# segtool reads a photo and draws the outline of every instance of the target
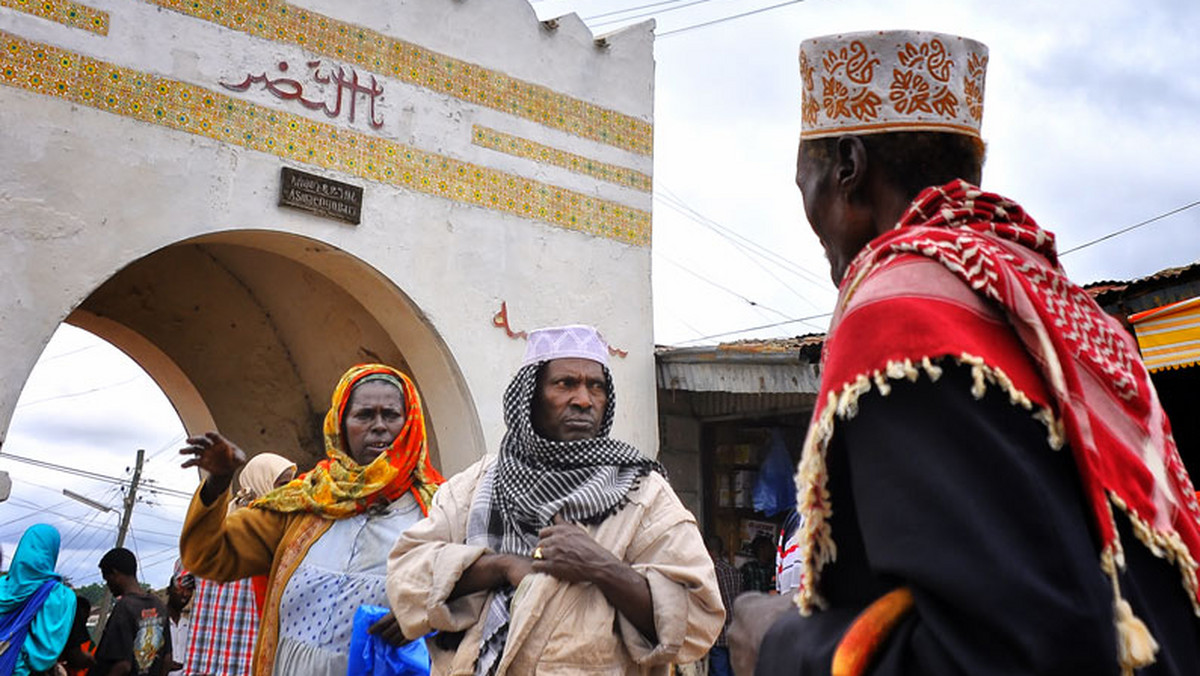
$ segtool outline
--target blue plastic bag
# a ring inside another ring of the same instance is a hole
[[[791,508],[795,506],[796,490],[793,477],[795,470],[782,435],[778,429],[773,429],[767,455],[761,466],[753,492],[753,503],[756,510],[770,516]]]
[[[430,656],[423,636],[403,646],[393,646],[377,636],[367,633],[370,627],[391,612],[388,608],[364,604],[357,609],[353,619],[347,676],[427,676],[430,672]]]

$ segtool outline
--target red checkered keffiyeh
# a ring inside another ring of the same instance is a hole
[[[197,578],[194,596],[188,650],[184,664],[183,676],[248,676],[251,672],[252,659],[258,625],[258,614],[250,578],[224,584]]]
[[[1002,387],[1013,401],[1046,425],[1051,447],[1069,446],[1100,538],[1100,565],[1112,580],[1121,659],[1126,672],[1153,660],[1155,641],[1121,596],[1116,573],[1125,563],[1112,508],[1127,514],[1136,535],[1149,550],[1177,567],[1194,608],[1200,614],[1197,562],[1200,557],[1200,507],[1175,446],[1167,420],[1131,336],[1084,291],[1069,281],[1059,264],[1052,234],[1039,228],[1018,205],[960,180],[920,193],[893,229],[875,239],[857,255],[843,278],[822,361],[822,385],[797,475],[798,507],[804,520],[800,535],[802,570],[796,601],[804,615],[825,604],[818,591],[820,570],[837,555],[829,523],[832,499],[826,481],[825,453],[835,432],[835,420],[853,417],[860,396],[874,388],[887,395],[889,380],[926,376],[936,380],[941,371],[932,361],[950,358],[973,368],[977,398],[990,386]],[[896,273],[887,304],[858,299],[856,293],[872,275],[899,268],[916,257],[935,261],[970,288],[949,289]],[[972,292],[998,310],[1020,340],[1016,350],[995,339],[995,325],[982,320],[954,296]],[[920,317],[920,331],[897,323],[896,314]],[[914,312],[893,312],[906,303]]]

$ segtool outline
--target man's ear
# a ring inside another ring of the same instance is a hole
[[[864,183],[867,171],[867,152],[860,138],[856,136],[847,135],[838,138],[835,174],[838,188],[846,195],[854,195]]]

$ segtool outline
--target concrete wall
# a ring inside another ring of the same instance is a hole
[[[538,22],[526,0],[307,0],[291,3],[96,0],[85,6],[58,0],[25,11],[0,6],[0,299],[0,429],[6,428],[22,385],[56,326],[66,319],[98,333],[134,356],[166,390],[192,433],[216,425],[254,451],[273,450],[314,458],[319,452],[319,421],[337,376],[348,364],[373,358],[396,362],[415,376],[428,406],[439,463],[450,474],[497,447],[503,432],[500,398],[525,346],[496,323],[503,302],[512,332],[558,323],[594,323],[623,355],[612,360],[621,401],[614,433],[653,454],[656,450],[649,241],[653,78],[651,25],[636,26],[597,45],[577,17],[565,17],[553,30]],[[277,205],[280,168],[286,166],[364,187],[361,223],[357,226]],[[320,83],[339,68],[359,75],[361,87],[331,116],[338,86]],[[365,95],[372,76],[381,93]]]
[[[660,441],[659,460],[667,470],[670,482],[683,504],[690,509],[703,529],[704,520],[703,479],[702,474],[701,423],[698,419],[684,415],[663,414],[660,419]]]

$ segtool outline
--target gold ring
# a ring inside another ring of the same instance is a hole
[[[536,560],[543,560],[542,548],[540,546],[536,546],[532,554],[532,558]]]

